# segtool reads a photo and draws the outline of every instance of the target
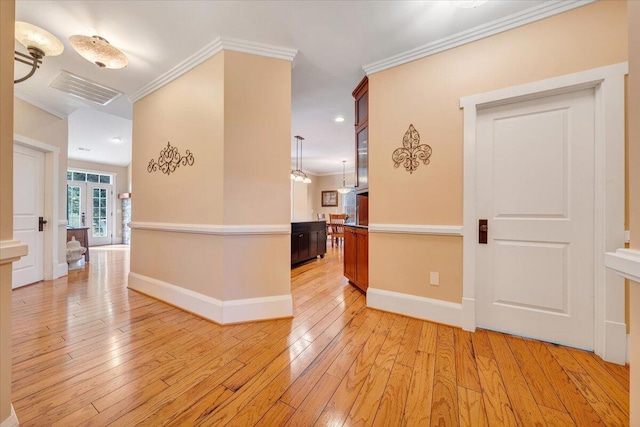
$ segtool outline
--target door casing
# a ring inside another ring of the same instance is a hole
[[[595,92],[595,231],[594,301],[595,305],[594,352],[605,360],[623,365],[626,360],[626,336],[624,280],[604,267],[604,254],[608,251],[614,251],[624,244],[624,134],[625,112],[624,108],[625,92],[624,77],[629,71],[626,62],[461,98],[460,104],[464,112],[463,274],[462,328],[473,332],[476,327],[475,303],[476,281],[476,251],[478,238],[476,204],[476,123],[478,111],[486,108],[584,89],[593,88]]]

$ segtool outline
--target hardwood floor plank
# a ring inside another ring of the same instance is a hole
[[[476,359],[479,372],[479,376],[483,392],[483,397],[488,423],[491,426],[517,426],[516,418],[510,403],[503,380],[499,371],[496,360],[482,356],[477,356]]]
[[[483,329],[477,329],[475,333],[472,334],[472,340],[474,352],[475,355],[490,359],[495,359],[492,349],[487,336],[487,331]]]
[[[401,426],[426,426],[430,424],[431,414],[433,387],[435,372],[435,349],[433,353],[419,351],[417,357],[411,380],[407,401]]]
[[[375,426],[379,426],[396,427],[401,425],[403,418],[411,382],[413,368],[397,362],[400,352],[391,371],[389,379],[385,387],[373,424]]]
[[[575,384],[568,376],[556,358],[556,354],[552,354],[544,343],[533,340],[525,340],[526,344],[533,355],[539,362],[540,366],[545,366],[545,374],[547,378],[556,391],[558,396],[576,424],[579,426],[595,426],[606,425],[587,401],[577,388]]]
[[[398,360],[396,362],[404,365],[410,368],[414,366],[417,354],[419,342],[420,341],[415,338],[420,335],[424,321],[412,318],[409,318],[405,334],[402,343],[398,353]]]
[[[505,336],[510,349],[520,368],[532,394],[538,405],[542,405],[559,411],[566,412],[565,408],[558,397],[554,388],[548,380],[538,362],[529,350],[525,342],[522,338],[511,336]]]
[[[602,420],[607,420],[608,425],[613,426],[629,426],[629,415],[623,412],[618,405],[614,397],[605,392],[591,376],[587,374],[576,373],[569,371],[567,373],[585,398],[598,414]]]
[[[488,426],[482,393],[458,385],[458,405],[460,413],[459,425],[462,427],[484,427]]]
[[[296,410],[282,402],[278,401],[271,408],[255,425],[257,427],[264,427],[283,426]]]
[[[431,426],[445,426],[456,425],[459,419],[457,390],[456,379],[456,369],[454,343],[454,333],[452,327],[444,325],[438,325],[438,332],[435,365],[435,372],[433,386],[433,393],[431,407]]]
[[[536,402],[520,369],[508,345],[504,334],[488,331],[487,334],[495,356],[507,394],[517,419],[521,425],[534,426],[544,426],[545,422],[537,406]]]
[[[568,426],[566,427],[576,426],[576,424],[568,413],[543,406],[540,406],[539,408],[548,426],[554,427],[555,426]]]
[[[480,392],[481,388],[475,358],[475,354],[473,349],[472,336],[470,332],[455,328],[454,332],[455,348],[457,381],[459,385],[465,388]]]
[[[436,350],[437,332],[437,324],[432,322],[423,322],[422,328],[419,341],[418,350],[420,352],[426,352],[431,354],[435,354]]]
[[[341,380],[325,373],[320,379],[306,395],[306,397],[301,403],[293,415],[287,421],[284,425],[289,426],[298,426],[303,427],[313,425],[322,412],[327,403],[339,385]]]

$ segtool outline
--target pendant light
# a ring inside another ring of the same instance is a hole
[[[312,181],[302,170],[302,142],[304,138],[300,136],[295,136],[296,140],[296,169],[290,172],[290,179],[298,182],[302,182],[309,185]]]
[[[351,190],[350,188],[346,187],[346,179],[345,168],[346,160],[344,160],[342,161],[343,165],[343,174],[342,187],[337,190],[340,194],[346,194],[350,192]]]

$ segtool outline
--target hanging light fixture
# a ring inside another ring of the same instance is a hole
[[[96,35],[92,36],[74,35],[69,38],[70,43],[77,53],[90,62],[94,63],[101,68],[118,69],[125,68],[128,64],[128,59],[124,53],[112,45],[105,39]]]
[[[302,142],[304,138],[300,136],[295,136],[296,140],[296,169],[290,172],[290,179],[298,182],[302,182],[309,185],[312,181],[302,170]]]
[[[341,194],[346,194],[350,192],[351,190],[350,188],[346,187],[346,179],[345,168],[346,160],[344,160],[342,161],[343,165],[343,174],[342,187],[337,189],[337,191]]]
[[[20,79],[14,80],[14,84],[22,82],[33,76],[45,56],[56,56],[61,54],[65,48],[62,42],[50,33],[32,24],[17,21],[15,24],[15,39],[28,49],[29,55],[14,50],[14,60],[23,63],[32,67],[29,73]]]

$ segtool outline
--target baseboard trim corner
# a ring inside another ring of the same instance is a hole
[[[128,288],[147,295],[197,315],[220,324],[228,324],[291,317],[293,313],[293,303],[291,295],[284,295],[224,301],[169,283],[130,271],[128,279]]]
[[[65,261],[65,263],[58,263],[56,267],[54,269],[54,280],[58,278],[63,277],[68,275],[68,265]]]
[[[605,321],[605,339],[604,352],[601,356],[605,361],[622,365],[625,365],[628,359],[627,353],[628,343],[625,323],[609,321]]]
[[[438,300],[407,294],[400,293],[368,287],[367,292],[367,305],[368,307],[416,318],[458,327],[462,327],[463,312],[461,304]]]
[[[0,427],[15,427],[19,426],[19,422],[13,406],[12,404],[11,406],[11,413],[9,417],[0,423]]]

